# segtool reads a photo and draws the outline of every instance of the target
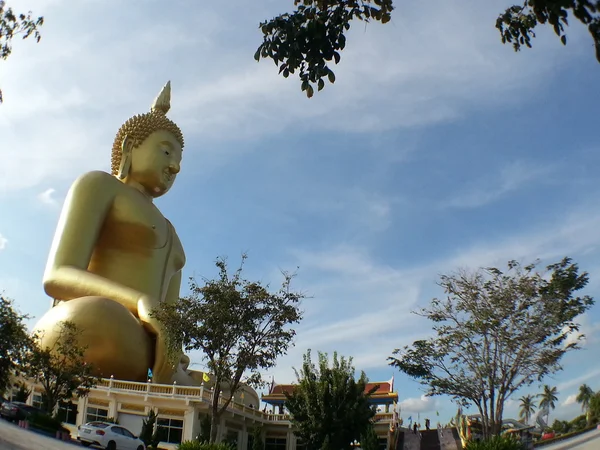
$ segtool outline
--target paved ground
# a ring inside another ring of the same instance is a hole
[[[16,425],[0,419],[0,450],[76,450],[81,447],[76,443],[70,443],[57,440],[26,430],[20,428]]]
[[[540,450],[600,450],[600,430],[594,430],[575,437],[569,440],[546,446],[540,448]]]

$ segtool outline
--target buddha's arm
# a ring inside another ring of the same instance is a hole
[[[133,311],[137,312],[137,303],[141,293],[123,285],[89,272],[87,269],[106,216],[112,204],[115,194],[112,184],[115,180],[105,172],[90,172],[77,179],[69,191],[63,208],[51,249],[44,277],[44,289],[49,296],[62,300],[69,300],[84,296],[102,296],[115,300]]]
[[[155,334],[160,334],[160,329],[156,320],[151,315],[152,311],[156,309],[159,305],[158,300],[145,296],[139,299],[138,308],[139,319]],[[169,283],[165,297],[164,302],[172,304],[176,302],[179,298],[179,294],[182,277],[181,271],[179,271],[173,275]]]

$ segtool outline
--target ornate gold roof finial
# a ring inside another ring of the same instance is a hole
[[[170,110],[171,88],[170,81],[168,81],[162,89],[159,94],[155,99],[151,107],[151,112],[161,112],[166,115],[166,113]]]

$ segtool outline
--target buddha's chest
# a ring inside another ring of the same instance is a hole
[[[136,248],[157,249],[165,247],[169,238],[169,223],[154,205],[141,196],[127,195],[116,196],[103,227],[103,240],[114,246],[125,248]]]

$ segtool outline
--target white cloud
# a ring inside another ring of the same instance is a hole
[[[5,249],[8,242],[8,241],[1,233],[0,236],[0,250],[1,250]]]
[[[564,406],[568,406],[577,403],[576,399],[577,395],[578,394],[571,394],[573,395],[569,395],[562,404]]]
[[[415,127],[459,118],[471,108],[519,102],[536,91],[542,83],[531,86],[530,79],[552,80],[547,73],[555,73],[560,46],[553,40],[548,46],[542,30],[534,49],[516,55],[509,46],[501,46],[493,23],[502,6],[499,2],[468,2],[437,0],[424,4],[399,5],[391,24],[384,26],[355,24],[348,36],[348,45],[336,70],[337,82],[309,101],[300,90],[298,79],[283,79],[270,61],[256,62],[251,58],[260,39],[257,22],[287,8],[269,1],[261,4],[234,1],[213,3],[208,7],[173,6],[165,10],[161,2],[151,1],[142,9],[136,4],[118,5],[123,14],[110,14],[117,2],[30,2],[32,9],[47,16],[41,43],[21,42],[9,61],[3,83],[5,98],[0,125],[3,142],[1,156],[10,151],[8,162],[0,170],[0,193],[76,177],[85,170],[107,168],[111,141],[120,124],[132,115],[144,111],[160,87],[170,77],[173,82],[173,104],[171,117],[181,125],[188,141],[211,140],[223,147],[225,142],[237,142],[224,152],[221,147],[211,154],[212,145],[203,151],[205,160],[234,157],[236,152],[248,151],[246,140],[292,129],[331,130],[359,133],[406,127]],[[371,213],[385,228],[388,212],[386,204],[374,200]],[[565,65],[577,50],[578,28],[570,29],[570,51],[559,54]],[[95,17],[92,28],[81,17]],[[161,23],[161,32],[156,34],[154,23]]]
[[[400,407],[403,414],[410,413],[415,413],[435,412],[439,407],[438,400],[431,397],[427,397],[423,395],[419,398],[408,398],[399,402]],[[414,417],[413,420],[417,420]]]
[[[518,161],[507,165],[501,168],[495,177],[487,175],[483,178],[468,184],[465,190],[442,204],[446,207],[465,208],[474,208],[486,205],[502,198],[510,193],[514,192],[535,181],[539,181],[543,177],[548,176],[554,170],[554,166],[545,166],[538,163],[527,163],[522,161]]]
[[[568,390],[574,387],[578,387],[589,380],[600,376],[600,368],[595,368],[580,376],[561,383],[557,384],[557,389],[559,392],[563,391]]]
[[[56,192],[54,188],[50,188],[45,190],[45,191],[38,195],[38,200],[44,204],[50,206],[54,206],[58,203],[54,197],[55,192]]]
[[[458,250],[454,254],[424,264],[407,267],[396,267],[381,262],[364,248],[345,244],[322,250],[312,251],[295,249],[291,251],[292,260],[286,265],[301,267],[302,289],[314,298],[305,299],[303,307],[306,311],[305,320],[298,329],[297,345],[270,374],[283,382],[294,380],[291,366],[300,364],[302,355],[307,348],[331,352],[335,350],[346,356],[353,356],[358,370],[385,367],[394,349],[428,336],[431,332],[430,322],[410,313],[439,293],[434,284],[440,273],[447,273],[459,267],[473,268],[504,264],[511,259],[519,259],[529,263],[538,257],[551,261],[569,254],[574,257],[591,246],[600,244],[600,235],[596,232],[600,225],[600,214],[591,214],[587,207],[563,215],[562,219],[554,223],[546,223],[544,229],[535,226],[529,231],[499,240]],[[600,324],[592,323],[586,315],[579,317],[583,332],[593,337],[599,328]],[[579,384],[600,373],[600,369],[558,386],[560,391]]]

